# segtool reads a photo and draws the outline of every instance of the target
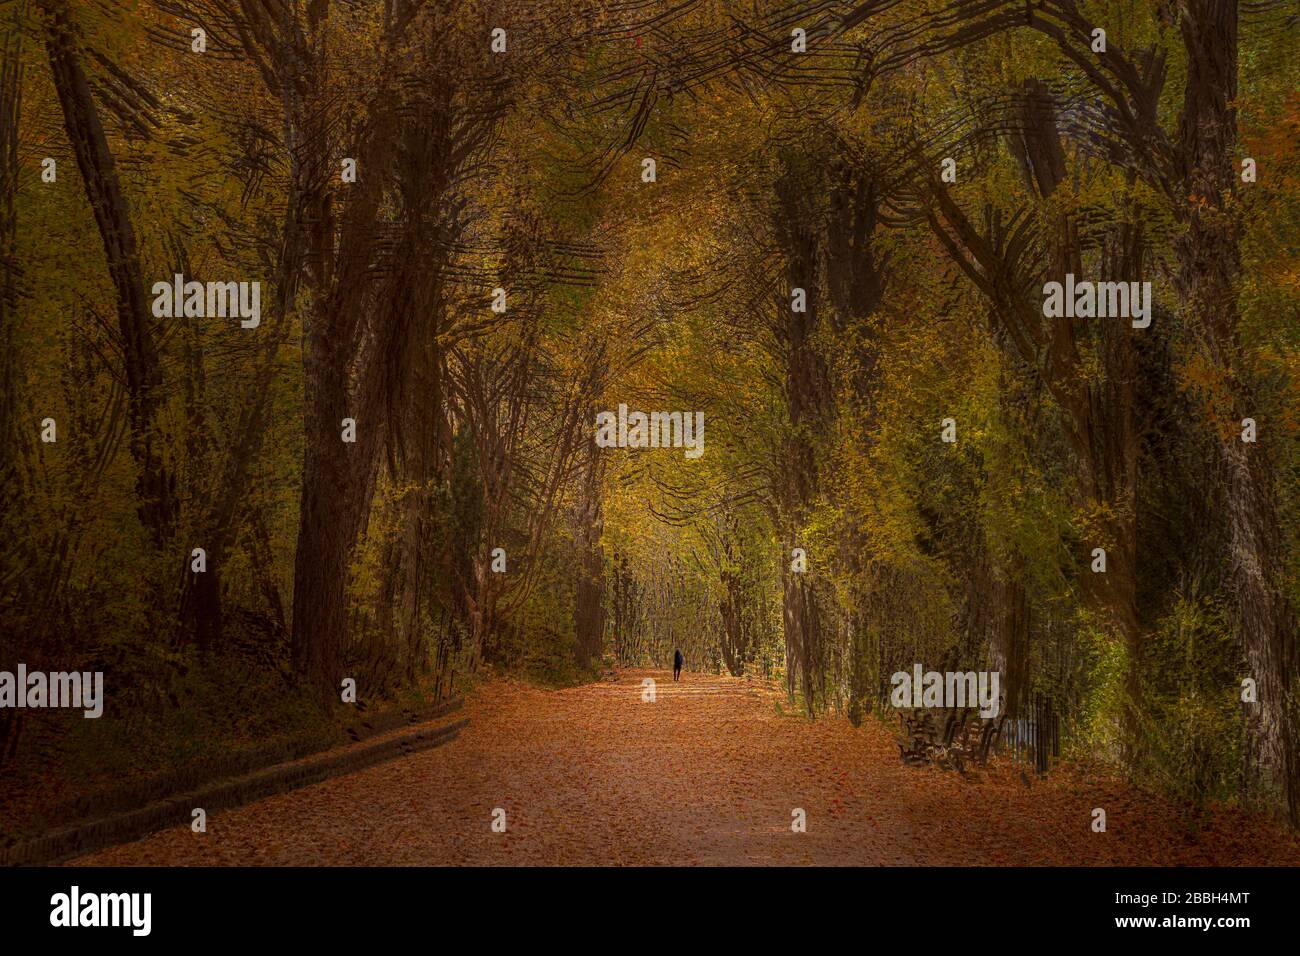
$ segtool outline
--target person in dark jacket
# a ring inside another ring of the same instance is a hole
[[[684,658],[680,650],[681,649],[676,649],[674,655],[674,681],[679,681],[681,672],[684,662]]]

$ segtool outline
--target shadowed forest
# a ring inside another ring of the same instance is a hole
[[[662,732],[705,737],[743,712],[758,781],[806,753],[820,787],[843,769],[945,793],[961,775],[903,764],[881,734],[903,724],[893,679],[900,671],[997,672],[1002,719],[1053,728],[1052,755],[1073,779],[1103,779],[1187,813],[1240,813],[1241,827],[1300,825],[1300,6],[1293,0],[663,0],[3,0],[0,30],[0,671],[103,673],[102,718],[0,692],[0,845],[73,820],[113,786],[189,773],[293,738],[319,748],[360,740],[354,723],[469,701],[470,733],[419,766],[436,789],[503,739],[474,724],[551,713],[585,747],[632,719],[601,694],[640,694],[643,676],[685,717]],[[433,842],[392,862],[595,862],[604,851],[574,836],[520,859]],[[1070,836],[1027,841],[1020,863],[1087,860],[1088,800]],[[722,827],[701,862],[817,862],[829,854],[732,850]],[[1050,782],[998,805],[1017,815],[1074,805]],[[859,860],[952,862],[953,855],[875,848]],[[1185,862],[1259,862],[1264,841]],[[1125,852],[1144,863],[1171,846],[1151,829]],[[665,863],[625,834],[613,859]],[[489,792],[464,813],[488,840]],[[680,648],[688,680],[675,698],[667,671]]]

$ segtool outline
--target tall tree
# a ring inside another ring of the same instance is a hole
[[[176,516],[175,480],[163,460],[158,418],[162,400],[163,375],[151,313],[145,294],[141,263],[130,208],[118,177],[113,155],[82,62],[75,23],[63,0],[42,0],[45,44],[68,135],[98,229],[116,296],[116,306],[129,399],[130,449],[138,470],[136,481],[141,521],[159,549],[169,539]]]

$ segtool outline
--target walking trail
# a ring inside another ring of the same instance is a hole
[[[903,765],[889,729],[870,719],[857,729],[841,718],[809,719],[780,712],[777,694],[749,680],[686,673],[678,684],[665,671],[622,671],[610,680],[555,692],[500,679],[482,685],[465,705],[470,724],[453,743],[211,816],[202,835],[183,825],[73,861],[79,864],[132,865],[351,865],[548,864],[554,865],[807,864],[891,865],[1300,864],[1300,842],[1275,826],[1227,807],[1191,816],[1115,780],[1095,780],[1064,764],[1040,781],[1007,764],[969,774]],[[1106,809],[1107,832],[1092,832],[1092,809]],[[806,833],[791,832],[796,807],[806,813]],[[656,680],[656,700],[642,700],[642,680]],[[505,810],[506,832],[492,832],[493,812]]]

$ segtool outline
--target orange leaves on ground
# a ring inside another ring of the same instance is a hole
[[[676,865],[680,864],[1177,865],[1300,864],[1300,842],[1278,826],[1229,808],[1191,815],[1114,780],[1091,778],[1064,766],[1026,785],[1018,768],[1004,764],[966,776],[938,769],[903,766],[889,730],[871,721],[855,729],[845,719],[778,716],[773,691],[756,682],[688,673],[677,685],[665,671],[625,671],[610,681],[554,692],[502,680],[485,684],[465,707],[471,725],[451,744],[212,817],[207,835],[192,835],[187,824],[77,862],[107,864],[473,864]],[[655,703],[641,701],[641,679],[650,675],[658,681]],[[507,833],[492,833],[490,823],[496,806],[507,811]],[[1107,810],[1107,833],[1091,832],[1092,808]],[[794,808],[806,811],[807,833],[790,831]]]

